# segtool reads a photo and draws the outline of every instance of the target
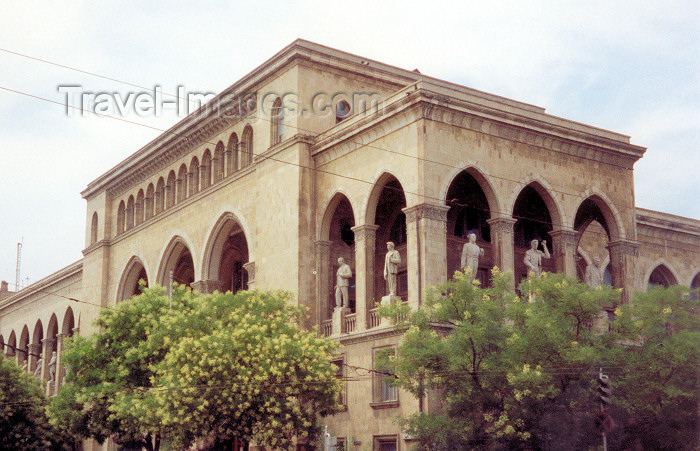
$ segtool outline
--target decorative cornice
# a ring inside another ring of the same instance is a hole
[[[82,251],[83,256],[87,256],[90,253],[100,248],[105,247],[109,247],[110,245],[110,240],[106,239],[102,239],[102,240],[97,241],[89,246],[83,250]]]
[[[27,300],[31,300],[38,295],[44,297],[47,295],[46,290],[49,289],[53,293],[57,292],[82,280],[82,273],[83,259],[54,273],[3,299],[0,305],[0,309],[4,309],[11,305]]]

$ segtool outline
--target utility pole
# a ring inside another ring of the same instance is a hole
[[[173,272],[172,269],[169,273],[169,295],[170,305],[170,309],[172,309],[172,297],[173,277]]]

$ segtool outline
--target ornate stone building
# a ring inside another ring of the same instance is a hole
[[[84,259],[20,291],[0,296],[0,344],[6,354],[34,373],[39,359],[58,351],[58,377],[51,383],[48,358],[42,358],[40,372],[50,391],[55,391],[63,373],[60,357],[63,337],[75,333],[89,334],[100,306],[110,306],[137,293],[139,279],[166,286],[171,278],[200,291],[284,288],[298,293],[298,303],[309,308],[309,326],[343,345],[336,361],[348,380],[343,398],[347,409],[327,420],[328,430],[350,449],[406,449],[409,437],[403,435],[391,418],[423,408],[417,400],[374,377],[358,377],[357,368],[373,368],[376,354],[393,350],[401,335],[378,319],[375,306],[386,293],[383,271],[386,242],[393,241],[402,259],[397,276],[397,295],[415,309],[421,305],[424,289],[447,279],[459,266],[461,249],[471,232],[484,252],[476,276],[485,284],[492,265],[514,273],[516,282],[526,275],[523,257],[532,239],[545,240],[553,258],[544,261],[544,269],[582,278],[588,265],[599,257],[604,281],[623,289],[623,299],[651,284],[700,286],[700,221],[635,208],[633,164],[646,152],[623,135],[549,115],[543,109],[300,40],[285,48],[194,113],[89,184],[82,194],[87,203]],[[338,256],[352,267],[349,310],[334,315],[334,287]]]

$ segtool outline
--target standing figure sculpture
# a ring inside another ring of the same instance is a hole
[[[589,287],[593,289],[602,285],[603,279],[600,267],[600,263],[601,261],[599,257],[594,257],[593,262],[587,266],[585,274],[585,282]]]
[[[350,266],[345,263],[343,258],[341,257],[337,259],[339,266],[336,275],[335,298],[336,304],[336,308],[343,307],[349,307],[349,291],[350,279],[352,276],[352,272]]]
[[[389,295],[396,296],[397,288],[397,278],[398,268],[401,263],[401,258],[399,252],[395,250],[395,246],[393,242],[387,242],[387,252],[385,257],[384,274],[384,278],[387,282]]]
[[[470,233],[468,236],[468,242],[464,244],[461,256],[461,269],[466,272],[467,267],[471,269],[470,280],[477,276],[476,275],[478,270],[479,258],[484,255],[484,250],[479,247],[476,243],[476,234]]]
[[[42,366],[43,364],[43,360],[41,357],[37,360],[35,370],[33,374],[34,377],[41,377]]]
[[[56,351],[53,351],[51,357],[49,364],[49,381],[55,381],[56,373],[57,359],[57,355]]]
[[[523,261],[528,268],[528,275],[532,274],[539,276],[542,271],[542,258],[550,259],[551,257],[546,245],[546,240],[542,241],[544,252],[537,249],[539,243],[537,239],[533,239],[530,248],[526,253]]]

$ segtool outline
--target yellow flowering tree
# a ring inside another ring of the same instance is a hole
[[[319,435],[319,417],[336,411],[340,388],[330,361],[333,344],[300,327],[304,312],[287,292],[247,292],[201,295],[176,285],[171,301],[162,288],[144,288],[142,294],[120,304],[114,310],[104,309],[96,322],[101,331],[87,338],[76,337],[68,345],[63,358],[70,370],[60,394],[51,402],[51,423],[77,437],[94,438],[101,442],[110,436],[120,445],[156,451],[165,442],[173,449],[187,449],[197,441],[224,444],[235,439],[255,442],[274,449],[289,448],[294,441],[311,441]]]
[[[593,290],[575,280],[554,273],[528,279],[519,287],[520,296],[509,289],[511,276],[495,269],[490,286],[485,288],[459,272],[448,283],[428,290],[423,307],[410,313],[404,305],[383,308],[382,313],[405,325],[407,330],[395,358],[389,362],[397,377],[396,384],[419,398],[437,399],[440,406],[400,419],[401,427],[414,436],[422,449],[439,450],[470,449],[518,449],[522,448],[575,449],[598,444],[592,419],[595,407],[592,390],[601,350],[609,346],[611,338],[592,327],[600,318],[603,307],[613,305],[619,298],[619,292],[608,288]],[[580,413],[585,410],[592,413],[587,423]],[[434,401],[423,404],[434,406]]]

